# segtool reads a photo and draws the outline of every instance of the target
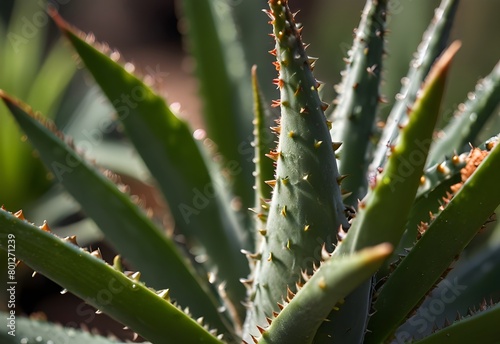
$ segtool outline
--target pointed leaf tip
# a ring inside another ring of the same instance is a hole
[[[435,79],[441,74],[447,71],[450,66],[453,59],[456,54],[462,45],[461,41],[456,40],[443,52],[441,56],[435,63],[425,81],[424,85],[431,80]]]

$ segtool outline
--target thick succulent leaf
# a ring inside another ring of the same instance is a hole
[[[208,137],[216,143],[218,151],[222,154],[225,159],[226,163],[234,163],[241,169],[240,173],[231,176],[234,194],[240,197],[242,204],[242,214],[247,215],[246,209],[253,206],[254,196],[252,188],[253,184],[252,176],[253,168],[251,161],[254,152],[251,146],[252,139],[251,132],[252,109],[251,82],[249,76],[249,70],[243,49],[237,35],[238,31],[235,24],[229,0],[184,0],[179,3],[184,11],[188,46],[196,61],[196,71],[201,89],[201,94],[204,105],[204,117],[208,132]]]
[[[420,182],[433,131],[439,111],[442,96],[444,92],[446,77],[451,61],[459,47],[460,43],[454,43],[441,57],[430,72],[422,90],[421,97],[416,101],[412,110],[409,115],[408,123],[402,130],[398,143],[394,148],[386,166],[380,176],[374,177],[372,188],[361,202],[359,206],[359,211],[352,223],[346,237],[333,253],[342,254],[356,251],[365,247],[377,245],[382,242],[388,242],[396,247],[404,231],[407,218]],[[366,315],[369,311],[369,299],[371,284],[367,282],[346,298],[346,305],[338,312],[331,313],[331,336],[336,332],[338,337],[341,333],[341,340],[358,342],[362,340],[366,324]]]
[[[442,203],[443,197],[446,197],[450,187],[460,181],[460,170],[465,166],[469,150],[459,155],[454,155],[435,165],[426,169],[424,173],[408,218],[405,231],[391,257],[377,273],[379,279],[384,277],[389,273],[390,269],[389,265],[397,261],[401,256],[405,256],[409,248],[413,246],[418,235],[418,227],[422,221],[429,219],[429,213],[437,213]],[[486,140],[477,148],[485,149],[490,140]]]
[[[446,270],[475,235],[480,228],[488,219],[500,203],[500,184],[497,179],[500,168],[500,145],[497,144],[442,211],[430,224],[422,237],[389,277],[378,294],[374,307],[377,311],[370,320],[369,327],[372,332],[367,335],[368,343],[378,343],[391,335],[395,329],[418,304],[429,290],[435,285]],[[477,161],[471,160],[468,165],[469,170]]]
[[[395,245],[399,242],[410,209],[419,186],[435,123],[438,115],[445,86],[446,78],[452,59],[460,46],[460,42],[455,42],[447,50],[434,66],[422,90],[421,96],[416,102],[409,115],[408,123],[403,127],[397,144],[392,148],[392,152],[387,164],[380,175],[374,177],[369,193],[361,202],[359,211],[345,239],[336,251],[340,254],[357,250],[383,242],[388,242]],[[386,216],[389,212],[397,216]]]
[[[286,1],[269,0],[270,9],[268,13],[272,20],[274,34],[276,38],[276,66],[279,66],[279,75],[276,81],[281,93],[281,99],[273,103],[280,106],[281,112],[278,148],[267,155],[276,162],[276,180],[268,181],[274,188],[267,221],[265,237],[256,256],[261,257],[256,266],[250,299],[252,303],[247,316],[245,328],[251,331],[258,325],[266,325],[265,316],[273,310],[278,310],[276,303],[285,295],[287,286],[292,288],[300,275],[300,271],[309,269],[322,258],[317,254],[324,242],[331,251],[336,238],[335,233],[340,226],[348,227],[338,181],[339,176],[327,122],[323,112],[324,104],[320,101],[317,90],[317,82],[312,75],[309,59],[305,52],[299,31]]]
[[[465,165],[466,157],[469,153],[462,153],[461,155],[457,155],[425,170],[413,204],[407,218],[406,229],[391,257],[382,267],[377,274],[378,279],[385,277],[390,271],[390,265],[398,260],[401,255],[405,255],[408,248],[413,246],[416,240],[418,233],[417,229],[421,222],[429,218],[429,213],[436,213],[442,203],[442,199],[449,190],[450,186],[460,181],[460,171]]]
[[[118,342],[114,340],[72,328],[64,328],[60,325],[58,325],[44,321],[26,318],[15,315],[15,325],[11,328],[9,325],[11,313],[0,313],[0,315],[3,319],[7,319],[7,326],[3,326],[0,331],[0,341],[4,344],[17,344],[21,343],[26,344],[51,343],[61,343],[84,344],[92,343],[93,344],[117,344]],[[11,332],[13,327],[16,332]]]
[[[254,101],[254,136],[255,156],[254,161],[256,165],[255,173],[256,183],[255,181],[256,199],[270,199],[272,194],[271,189],[266,182],[274,177],[274,167],[271,159],[266,156],[273,147],[275,138],[272,134],[271,130],[278,130],[277,127],[270,128],[278,118],[271,111],[267,104],[267,102],[262,93],[260,87],[257,77],[257,69],[255,65],[252,69],[252,81]]]
[[[498,329],[498,325],[500,322],[500,304],[496,304],[496,305],[455,322],[449,326],[436,332],[432,335],[422,340],[416,341],[415,344],[454,344],[483,343],[490,343],[492,344],[500,342],[500,332]]]
[[[332,257],[323,262],[320,267],[298,292],[293,296],[291,300],[261,335],[259,343],[312,343],[317,330],[331,310],[343,302],[343,298],[347,295],[362,282],[369,279],[391,252],[393,248],[388,244],[381,244],[375,247],[365,249],[353,254],[340,257]]]
[[[343,142],[337,153],[339,157],[339,173],[348,177],[342,182],[342,189],[352,193],[343,201],[348,205],[357,207],[357,201],[365,196],[368,185],[367,180],[368,158],[371,154],[373,134],[377,109],[377,105],[380,100],[379,88],[382,72],[382,57],[384,53],[385,23],[387,8],[387,1],[367,0],[359,26],[355,32],[354,44],[349,53],[346,69],[343,73],[344,77],[338,89],[339,95],[336,101],[337,105],[332,115],[333,126],[331,132],[333,142]]]
[[[472,305],[479,305],[485,300],[500,301],[500,247],[496,246],[488,249],[484,249],[471,257],[466,257],[462,255],[445,279],[438,284],[436,288],[432,290],[413,316],[395,331],[395,338],[406,338],[410,336],[416,339],[424,338],[432,333],[434,325],[440,326],[451,319],[455,319],[458,314],[466,314]]]
[[[440,139],[431,147],[427,163],[430,166],[435,164],[447,156],[451,156],[456,152],[461,152],[468,143],[475,143],[478,134],[486,122],[494,112],[500,101],[500,61],[488,76],[483,79],[477,84],[474,92],[469,94],[467,100],[459,106],[459,110],[455,114],[453,118],[439,135]]]
[[[53,132],[36,119],[26,106],[0,93],[14,117],[38,151],[41,159],[57,179],[82,206],[86,214],[94,220],[114,247],[137,269],[141,271],[146,282],[154,288],[171,288],[173,297],[183,306],[189,306],[195,316],[205,316],[210,323],[222,329],[216,301],[210,296],[209,287],[195,275],[194,270],[180,253],[174,244],[147,216],[138,206],[131,201],[129,196],[119,190],[114,184],[86,162],[78,155]],[[167,266],[169,273],[164,273]]]
[[[61,239],[49,232],[46,224],[40,228],[22,219],[21,213],[12,214],[4,210],[0,210],[0,247],[8,252],[8,257],[14,257],[24,262],[34,270],[41,273],[101,311],[107,314],[149,340],[156,342],[196,343],[201,341],[211,343],[221,342],[174,305],[163,297],[168,293],[157,294],[143,285],[135,275],[128,277],[103,261],[71,243],[71,239]],[[162,273],[175,275],[174,271],[170,270]]]
[[[256,235],[256,248],[265,234],[265,225],[267,221],[269,206],[268,201],[271,197],[271,188],[265,182],[274,179],[274,167],[271,159],[266,156],[274,144],[273,136],[269,128],[272,127],[274,116],[268,107],[260,88],[257,77],[257,69],[255,65],[252,69],[252,81],[254,101],[254,137],[255,155],[254,159],[255,165],[255,199],[254,210],[257,214],[256,219],[256,229],[260,235]]]
[[[424,34],[421,44],[420,44],[415,58],[410,64],[410,68],[404,82],[396,102],[389,115],[385,127],[374,154],[374,158],[370,166],[370,171],[374,172],[385,163],[388,149],[387,145],[393,145],[397,138],[399,132],[398,127],[403,124],[408,108],[412,108],[417,98],[417,94],[433,63],[446,46],[451,29],[454,17],[458,6],[459,0],[442,0],[441,4],[435,12],[434,18]]]
[[[240,302],[245,296],[245,288],[238,282],[240,278],[248,273],[248,263],[239,250],[246,247],[241,229],[230,210],[216,192],[216,185],[221,182],[211,177],[203,155],[193,138],[186,123],[175,116],[161,97],[156,94],[140,80],[128,72],[120,65],[85,41],[56,14],[52,14],[59,27],[66,35],[84,63],[117,111],[119,119],[123,124],[128,135],[151,172],[168,202],[177,228],[186,236],[189,242],[202,244],[209,258],[209,264],[214,265],[219,279],[226,282],[227,295],[242,315],[243,309]],[[230,174],[241,174],[241,165],[232,164],[228,169]]]

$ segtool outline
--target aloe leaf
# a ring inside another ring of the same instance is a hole
[[[255,170],[254,174],[255,178],[255,207],[254,211],[257,213],[256,220],[256,229],[260,235],[256,235],[256,247],[260,243],[260,239],[265,235],[265,225],[267,221],[268,212],[269,208],[268,201],[271,197],[271,187],[265,182],[274,179],[274,167],[271,160],[266,156],[272,148],[273,140],[273,136],[270,129],[274,117],[267,105],[259,85],[257,78],[257,66],[252,67],[252,81],[254,101],[254,136],[255,156],[254,160],[255,164]],[[279,127],[272,127],[275,131]]]
[[[212,343],[220,343],[220,341],[166,299],[168,295],[167,291],[157,294],[146,287],[134,275],[129,278],[100,259],[72,244],[70,239],[61,239],[48,232],[48,227],[46,223],[40,228],[22,219],[22,213],[12,214],[4,210],[0,210],[0,247],[24,262],[33,269],[43,274],[99,310],[104,312],[146,338],[154,342],[164,342],[193,343],[201,341]],[[176,271],[170,270],[163,274],[172,274],[177,279]]]
[[[444,328],[424,339],[414,342],[416,344],[443,344],[450,343],[463,344],[475,342],[482,343],[496,343],[500,341],[500,331],[498,331],[498,325],[500,322],[500,304],[497,304],[470,316],[465,317]]]
[[[60,41],[51,49],[46,59],[42,65],[36,77],[32,82],[28,97],[25,101],[38,111],[48,114],[53,113],[61,99],[65,90],[76,71],[76,66],[72,60],[70,51],[63,41]]]
[[[336,232],[340,226],[348,227],[338,183],[339,175],[337,169],[334,151],[324,110],[324,105],[320,100],[317,90],[318,84],[314,77],[297,27],[287,1],[269,0],[270,15],[276,42],[276,48],[273,52],[276,56],[279,75],[276,81],[281,93],[281,99],[273,103],[280,106],[281,112],[278,147],[267,155],[276,162],[276,179],[267,182],[274,187],[266,227],[266,235],[258,252],[249,258],[258,257],[250,299],[251,303],[245,324],[246,332],[266,323],[265,316],[277,308],[276,302],[286,295],[287,285],[292,289],[302,270],[311,269],[313,264],[320,261],[319,252],[322,244],[326,242],[327,249],[332,250]]]
[[[0,88],[16,94],[26,100],[33,81],[36,77],[42,58],[47,30],[48,17],[44,9],[46,1],[42,0],[38,2],[28,1],[15,1],[8,27],[3,27],[3,39],[0,46]],[[10,117],[3,103],[0,107],[0,167],[0,186],[2,193],[0,202],[10,208],[14,209],[34,199],[44,191],[48,185],[42,165],[32,156],[28,145],[19,140],[21,135],[14,122]]]
[[[358,200],[365,196],[368,185],[367,180],[368,161],[367,157],[371,155],[372,139],[377,109],[380,98],[379,89],[382,71],[382,58],[384,51],[385,29],[385,23],[387,8],[387,1],[381,1],[367,0],[359,26],[357,30],[353,46],[349,53],[347,65],[342,82],[339,86],[337,105],[332,115],[333,126],[331,132],[333,142],[343,142],[337,153],[339,157],[339,173],[348,177],[342,182],[342,188],[351,193],[343,202],[356,208]]]
[[[434,17],[431,23],[424,34],[421,44],[419,46],[415,59],[411,61],[410,68],[406,77],[403,82],[403,86],[391,111],[386,122],[386,126],[379,141],[370,167],[370,171],[376,171],[378,167],[382,167],[385,162],[388,149],[387,145],[393,145],[398,135],[398,127],[402,125],[406,114],[409,108],[413,107],[417,97],[417,93],[421,86],[435,60],[440,54],[446,46],[459,1],[457,0],[442,0],[440,6],[436,9]]]
[[[438,162],[446,156],[450,156],[456,151],[460,152],[469,143],[474,143],[478,134],[490,116],[494,111],[500,101],[500,61],[488,76],[480,81],[476,86],[475,92],[469,93],[468,98],[464,103],[459,106],[459,110],[455,113],[453,118],[443,130],[440,134],[440,138],[431,148],[428,159],[428,165],[430,166]]]
[[[442,211],[429,225],[422,237],[389,277],[378,294],[374,307],[377,311],[371,319],[369,327],[373,332],[367,335],[368,343],[378,343],[388,337],[436,283],[453,261],[476,234],[478,230],[486,221],[500,203],[500,185],[497,181],[500,164],[500,145],[497,144]],[[467,174],[478,161],[471,158],[468,162]]]
[[[361,202],[359,211],[345,239],[336,251],[339,253],[352,252],[361,248],[375,245],[381,242],[388,242],[395,245],[399,242],[406,219],[419,186],[433,131],[436,121],[445,87],[446,78],[452,59],[460,47],[460,43],[456,42],[450,46],[433,67],[423,87],[421,97],[417,99],[409,115],[408,122],[401,130],[399,141],[392,149],[392,153],[383,171],[372,182],[372,188],[367,195]],[[398,214],[394,217],[386,216],[388,212]]]
[[[447,321],[456,318],[457,314],[466,314],[471,305],[480,305],[485,298],[498,301],[500,297],[500,247],[486,248],[471,257],[466,257],[462,255],[445,279],[438,284],[436,288],[432,290],[413,316],[397,329],[394,337],[401,338],[411,336],[416,339],[422,338],[432,333],[434,325],[440,326]]]
[[[309,280],[301,288],[295,295],[291,294],[286,305],[261,335],[259,343],[312,343],[317,329],[331,311],[338,303],[342,303],[343,299],[347,295],[362,282],[370,278],[373,274],[392,251],[391,245],[381,244],[375,247],[365,249],[351,255],[330,258],[323,262],[319,268]]]
[[[193,138],[186,123],[175,116],[165,103],[164,99],[157,95],[142,82],[109,57],[99,51],[79,37],[57,14],[53,14],[54,19],[76,50],[84,63],[117,111],[119,120],[123,123],[128,135],[159,185],[160,189],[167,200],[177,228],[184,234],[191,243],[200,243],[206,248],[209,264],[214,265],[219,279],[226,282],[227,294],[242,316],[244,310],[240,302],[245,296],[245,290],[238,279],[249,272],[247,261],[239,251],[250,246],[244,244],[245,239],[237,222],[215,191],[218,181],[211,177],[203,155]],[[241,166],[231,165],[229,173],[236,174],[241,173]]]
[[[27,107],[0,92],[0,95],[31,142],[37,148],[41,159],[57,179],[76,200],[81,204],[87,215],[93,219],[109,240],[143,275],[146,282],[153,287],[158,288],[170,287],[172,294],[183,306],[189,306],[195,316],[204,316],[214,326],[223,328],[220,316],[217,310],[217,303],[211,296],[209,289],[195,274],[194,270],[180,253],[171,240],[157,228],[142,210],[130,200],[129,196],[123,193],[109,180],[89,165],[58,137],[59,133],[53,132],[35,118]],[[169,266],[169,274],[164,273],[165,266]]]
[[[342,254],[356,251],[365,247],[377,245],[382,242],[387,242],[394,246],[397,245],[404,231],[407,217],[411,209],[421,178],[445,86],[446,78],[452,58],[460,47],[460,43],[454,42],[447,50],[434,66],[424,84],[420,98],[416,100],[406,125],[401,131],[399,141],[393,149],[390,157],[382,173],[374,179],[367,195],[360,203],[359,210],[345,238],[333,253]],[[369,311],[370,304],[371,286],[370,282],[366,282],[346,298],[346,304],[339,311],[331,314],[331,325],[324,323],[326,327],[331,326],[331,334],[336,333],[340,340],[358,342],[362,340],[366,325],[366,315]],[[397,214],[389,217],[388,214]]]
[[[25,344],[46,343],[61,343],[84,344],[92,343],[93,344],[115,344],[119,342],[114,340],[72,328],[65,328],[60,325],[53,324],[48,322],[21,317],[15,315],[15,323],[14,327],[9,327],[9,321],[10,313],[0,313],[0,315],[3,319],[7,319],[6,325],[0,331],[0,341],[5,344],[17,344],[21,343]],[[12,331],[11,328],[15,328],[15,336],[8,333]]]
[[[396,262],[400,257],[405,256],[408,249],[413,246],[418,235],[418,227],[420,223],[429,217],[429,213],[436,213],[441,205],[442,199],[449,190],[450,186],[460,181],[460,171],[465,165],[465,160],[468,153],[463,153],[460,155],[456,155],[449,159],[447,159],[441,163],[426,169],[421,179],[419,187],[409,214],[407,218],[406,229],[391,257],[377,273],[377,277],[380,279],[384,277],[389,273],[390,267],[389,265]]]
[[[256,199],[267,199],[271,198],[271,188],[266,182],[274,177],[274,167],[271,159],[268,158],[267,155],[274,144],[274,135],[270,132],[279,130],[278,127],[270,127],[277,118],[270,110],[260,88],[257,77],[257,69],[255,65],[252,69],[252,81],[254,101],[254,124],[255,126],[254,131],[255,141],[254,139],[255,153],[255,157],[254,161],[256,165],[255,178],[256,176]]]
[[[39,68],[47,33],[47,26],[49,18],[45,11],[44,6],[47,2],[43,0],[39,2],[29,1],[16,1],[11,15],[11,19],[7,29],[7,35],[2,52],[3,56],[1,75],[2,75],[2,83],[0,87],[19,96],[26,96],[32,82]]]
[[[426,169],[422,177],[413,205],[409,214],[406,229],[391,257],[378,272],[377,277],[382,278],[389,273],[388,265],[397,261],[399,257],[406,256],[407,250],[413,246],[419,233],[418,228],[421,222],[429,218],[429,213],[437,213],[442,203],[443,197],[446,197],[450,187],[460,181],[460,170],[465,166],[467,157],[469,152],[458,155],[454,155],[435,165]],[[494,138],[486,141],[478,147],[484,149]]]
[[[251,129],[252,112],[251,83],[249,76],[249,70],[243,49],[237,35],[237,30],[233,17],[232,9],[228,0],[184,0],[180,2],[184,11],[187,29],[189,48],[196,61],[196,71],[200,84],[202,97],[204,105],[204,116],[209,136],[217,145],[218,150],[223,156],[227,163],[234,163],[241,169],[240,173],[232,176],[233,192],[240,197],[246,215],[246,209],[253,206],[254,196],[252,189],[253,183],[251,173],[253,169],[251,162],[253,155]]]

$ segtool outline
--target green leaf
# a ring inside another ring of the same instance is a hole
[[[270,128],[278,118],[271,111],[267,104],[267,102],[262,93],[257,77],[257,66],[252,67],[252,81],[254,101],[254,135],[255,157],[254,161],[256,165],[255,175],[256,179],[255,185],[256,189],[256,199],[270,199],[272,194],[270,186],[265,182],[274,178],[274,167],[271,159],[266,156],[274,147],[274,135],[272,135]],[[278,130],[278,127],[273,127],[274,130]]]
[[[255,164],[255,199],[254,210],[257,214],[256,219],[256,229],[261,235],[256,235],[256,248],[265,234],[265,229],[269,207],[268,201],[271,197],[272,193],[272,188],[265,182],[274,179],[274,167],[271,159],[266,156],[274,145],[273,136],[269,129],[273,124],[271,119],[278,119],[272,113],[267,105],[260,88],[257,77],[257,67],[253,65],[252,72],[252,81],[254,101],[254,136],[255,156],[254,160]],[[278,127],[272,127],[276,130]]]
[[[500,63],[499,61],[490,74],[479,82],[476,86],[475,92],[469,94],[467,99],[464,103],[460,105],[459,110],[455,113],[453,118],[443,130],[440,134],[440,138],[431,148],[427,162],[428,166],[438,163],[447,156],[451,156],[456,151],[461,152],[463,147],[470,143],[475,144],[476,138],[478,134],[486,122],[494,112],[500,101]]]
[[[23,220],[20,215],[16,216],[4,210],[0,210],[0,247],[12,256],[23,261],[29,266],[59,284],[99,310],[104,312],[146,338],[153,342],[196,343],[202,341],[209,343],[222,343],[166,299],[167,291],[158,294],[147,288],[133,275],[129,278],[103,261],[71,243],[71,239],[61,239],[46,231],[46,225],[40,228]],[[176,277],[174,271],[170,270],[163,274],[171,274]]]
[[[327,121],[323,111],[326,104],[321,102],[317,90],[318,84],[312,73],[309,59],[305,51],[299,31],[286,1],[270,0],[268,15],[271,19],[276,40],[276,48],[272,53],[276,55],[279,74],[276,83],[280,89],[281,101],[274,101],[275,106],[280,105],[281,115],[279,126],[279,141],[277,149],[272,151],[267,155],[276,162],[275,180],[269,182],[274,188],[265,230],[266,234],[256,256],[260,257],[256,264],[253,283],[249,298],[251,302],[245,322],[245,329],[253,329],[257,325],[266,325],[265,316],[278,309],[276,303],[286,294],[287,286],[293,289],[300,276],[300,270],[310,270],[315,262],[319,263],[321,257],[318,254],[322,244],[326,242],[327,250],[332,250],[336,241],[335,232],[340,227],[346,228],[349,226],[346,219],[339,184],[339,177]]]
[[[298,292],[294,295],[289,295],[292,299],[272,322],[270,326],[263,333],[259,343],[312,343],[318,328],[332,309],[343,302],[343,298],[361,283],[370,278],[392,251],[391,245],[383,244],[374,247],[365,249],[353,254],[340,257],[332,257],[323,262],[320,267]]]
[[[378,279],[384,278],[390,271],[390,264],[395,263],[401,256],[405,256],[408,249],[413,246],[418,235],[418,227],[421,222],[429,218],[429,212],[436,213],[441,205],[442,199],[449,190],[450,186],[460,181],[460,169],[465,166],[465,160],[468,153],[463,153],[460,155],[456,155],[449,159],[447,159],[441,163],[426,169],[424,173],[412,206],[407,218],[406,229],[392,255],[379,271],[377,274]]]
[[[446,46],[453,22],[454,18],[459,2],[458,0],[442,0],[439,7],[435,12],[434,18],[424,34],[415,56],[414,60],[411,61],[409,70],[399,94],[399,98],[393,107],[387,119],[385,127],[375,152],[374,157],[370,166],[370,171],[376,171],[378,167],[383,167],[386,159],[387,151],[387,145],[393,145],[397,138],[399,132],[397,127],[402,125],[405,119],[408,108],[412,108],[417,98],[417,93],[421,87],[424,80],[427,76],[433,64]]]
[[[128,135],[158,184],[170,207],[177,229],[187,237],[188,242],[195,244],[199,242],[206,250],[210,265],[216,270],[219,279],[226,282],[227,295],[242,317],[244,309],[240,302],[246,297],[245,289],[238,279],[247,275],[249,271],[246,259],[239,251],[243,248],[249,248],[247,241],[241,228],[216,190],[221,182],[210,175],[205,158],[194,140],[186,123],[175,116],[163,100],[141,81],[109,57],[86,42],[57,15],[53,14],[54,19],[76,50],[80,57],[118,113],[118,118],[123,124]],[[242,173],[241,165],[234,164],[227,166],[230,174]]]
[[[500,342],[500,331],[498,331],[498,325],[500,322],[500,304],[496,304],[495,306],[490,307],[475,314],[467,317],[455,322],[449,326],[436,332],[432,335],[422,340],[416,341],[415,344],[458,344],[481,343],[490,343],[492,344]]]
[[[30,102],[35,109],[42,111],[55,108],[76,69],[68,52],[64,52],[60,45],[50,48],[44,61],[45,37],[49,26],[42,23],[50,21],[44,9],[45,0],[39,1],[16,1],[10,19],[9,28],[1,27],[0,32],[3,38],[0,42],[0,88],[16,94],[19,97]],[[48,188],[49,182],[42,164],[32,155],[29,145],[19,140],[21,134],[2,103],[0,107],[0,167],[0,188],[3,192],[0,196],[0,203],[11,209],[16,209],[32,201]],[[64,53],[68,54],[61,62]]]
[[[53,324],[48,322],[21,317],[15,314],[15,332],[12,332],[15,336],[9,333],[13,327],[9,326],[11,314],[2,312],[0,315],[3,319],[7,319],[6,324],[8,326],[3,326],[0,331],[0,341],[5,344],[17,344],[21,343],[26,344],[49,343],[61,343],[84,344],[92,343],[93,344],[114,344],[119,343],[114,340],[72,328],[64,328],[60,325]],[[22,338],[21,341],[17,338]]]
[[[204,108],[204,117],[208,132],[208,137],[215,142],[226,163],[234,163],[241,169],[240,173],[231,176],[232,188],[235,195],[240,197],[244,210],[253,206],[254,196],[252,189],[253,183],[252,175],[253,169],[251,162],[253,156],[251,128],[252,113],[251,82],[249,76],[249,70],[243,48],[237,34],[237,30],[233,17],[232,9],[228,0],[184,0],[180,2],[183,10],[189,49],[196,61],[196,72],[200,85]],[[244,211],[242,215],[249,216]]]
[[[372,332],[367,335],[368,343],[378,343],[389,336],[434,285],[438,282],[440,277],[477,233],[479,229],[494,211],[500,203],[500,184],[497,179],[500,168],[500,144],[497,144],[437,217],[430,224],[422,237],[389,277],[378,294],[374,307],[377,311],[370,320],[369,327]],[[471,159],[469,169],[479,162]]]
[[[16,1],[12,12],[7,30],[7,38],[1,51],[2,57],[2,62],[0,66],[0,70],[2,77],[2,83],[0,87],[21,97],[26,97],[40,65],[47,33],[48,25],[36,25],[42,21],[49,22],[49,18],[44,8],[46,0],[39,1]],[[35,24],[33,18],[41,21]]]
[[[55,109],[58,105],[68,85],[76,71],[76,67],[71,56],[71,52],[62,40],[51,49],[47,57],[43,63],[36,77],[32,82],[26,101],[29,104],[36,110],[46,114],[53,113]]]
[[[359,200],[365,196],[368,185],[367,181],[368,157],[371,156],[373,146],[372,141],[374,132],[377,107],[381,97],[379,92],[379,88],[382,75],[384,47],[386,24],[387,0],[382,1],[367,1],[362,16],[359,26],[356,30],[354,42],[347,59],[347,65],[342,82],[339,86],[339,96],[336,101],[337,105],[332,115],[333,126],[331,132],[333,142],[343,142],[337,153],[340,158],[339,165],[339,174],[348,176],[342,183],[342,188],[351,193],[343,202],[356,208]]]
[[[472,305],[479,305],[483,303],[484,299],[497,301],[500,294],[500,246],[483,249],[472,257],[462,254],[458,261],[454,264],[454,268],[447,274],[445,279],[438,284],[436,288],[432,290],[412,317],[396,330],[395,334],[396,338],[408,337],[410,335],[416,338],[422,338],[432,333],[435,324],[439,325],[456,318],[458,314],[466,314]],[[439,304],[439,312],[433,311],[435,306]],[[429,317],[430,311],[433,317]]]
[[[377,176],[371,189],[367,195],[361,202],[358,213],[345,239],[335,252],[339,253],[352,252],[368,246],[373,246],[381,242],[388,242],[396,246],[403,232],[407,216],[410,210],[420,182],[433,131],[436,121],[444,91],[447,73],[453,57],[460,47],[460,42],[454,42],[436,63],[430,73],[422,90],[422,95],[416,102],[409,116],[408,123],[401,131],[400,139],[393,149],[390,157],[381,175]],[[386,216],[392,213],[396,216]]]
[[[406,221],[419,185],[444,91],[447,73],[452,59],[461,44],[457,42],[451,45],[448,49],[433,67],[423,87],[421,96],[416,102],[409,116],[407,125],[401,130],[399,141],[393,149],[392,153],[381,175],[376,177],[376,185],[372,185],[367,195],[360,203],[358,212],[345,238],[333,253],[341,255],[352,252],[384,242],[396,246],[404,232]],[[330,318],[333,329],[331,335],[337,334],[342,341],[360,341],[364,333],[370,305],[371,286],[370,282],[366,282],[346,298],[346,305],[338,312],[333,312]]]
[[[123,193],[109,180],[89,165],[59,138],[61,134],[50,130],[35,118],[24,105],[0,92],[0,96],[8,106],[14,117],[38,151],[41,159],[66,189],[82,206],[87,215],[93,219],[116,249],[126,257],[136,269],[140,270],[148,284],[156,288],[170,288],[175,299],[183,306],[189,306],[195,316],[205,316],[208,322],[222,330],[224,327],[217,308],[217,302],[211,296],[208,285],[197,277],[194,270],[180,253],[171,240],[156,227],[143,211],[130,200],[129,196]],[[167,266],[169,273],[164,273]]]

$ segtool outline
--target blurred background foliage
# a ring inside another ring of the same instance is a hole
[[[54,120],[59,128],[79,143],[87,156],[106,168],[115,170],[148,207],[152,207],[157,218],[165,222],[165,205],[156,196],[141,161],[112,122],[113,110],[101,97],[96,97],[97,90],[88,75],[78,70],[70,51],[44,12],[45,0],[1,0],[0,5],[0,88],[18,97]],[[145,0],[140,2],[132,0],[51,0],[66,19],[85,32],[93,32],[97,40],[119,50],[125,60],[133,62],[137,71],[154,76],[159,93],[165,96],[179,115],[190,122],[193,130],[204,126],[196,79],[193,75],[194,63],[182,39],[184,24],[174,0]],[[31,220],[38,224],[47,219],[57,234],[62,236],[78,234],[80,245],[99,245],[106,261],[112,260],[113,252],[107,252],[100,232],[91,221],[86,220],[78,205],[54,183],[5,111],[4,105],[0,103],[0,203],[13,212],[23,207]],[[461,1],[451,38],[462,40],[463,46],[454,63],[442,112],[444,120],[449,117],[480,78],[488,74],[497,62],[500,51],[499,0]],[[290,0],[292,9],[301,10],[297,18],[304,24],[303,38],[311,45],[308,51],[311,56],[320,57],[315,70],[316,78],[326,83],[322,90],[324,100],[330,102],[335,98],[333,86],[340,81],[340,71],[344,69],[343,59],[351,45],[353,30],[358,23],[365,0]],[[400,80],[406,74],[410,61],[439,1],[391,0],[389,4],[389,42],[383,68],[385,77],[382,91],[389,104],[379,107],[381,117],[386,116],[400,87]],[[17,269],[21,292],[18,296],[18,307],[23,313],[44,312],[50,320],[72,327],[82,323],[120,334],[121,326],[103,321],[102,315],[97,323],[92,309],[73,296],[64,295],[65,313],[59,310],[59,287],[42,277],[27,279],[31,272],[21,266]],[[228,6],[234,13],[247,58],[248,74],[252,64],[258,64],[260,81],[268,100],[277,98],[278,94],[271,82],[276,74],[269,51],[274,48],[267,16],[259,10],[267,7],[267,0],[213,0],[222,10]],[[500,129],[500,113],[497,109],[489,124]],[[74,312],[67,312],[72,301]],[[0,310],[7,304],[0,301]],[[110,127],[102,128],[104,122]]]

